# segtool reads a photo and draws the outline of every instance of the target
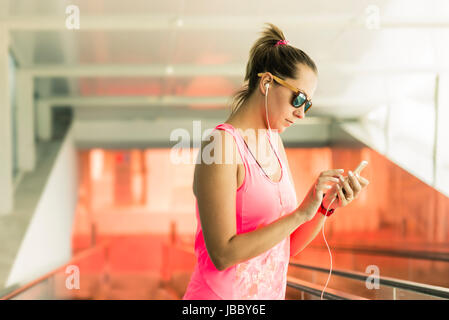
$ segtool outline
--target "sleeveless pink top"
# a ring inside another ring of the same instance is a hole
[[[286,279],[290,253],[290,237],[287,237],[275,246],[262,254],[221,271],[216,269],[209,256],[206,248],[201,227],[197,202],[195,201],[197,225],[195,240],[195,254],[198,259],[183,299],[204,300],[208,299],[219,300],[244,299],[285,300]],[[297,208],[297,200],[295,190],[289,177],[287,168],[275,150],[281,169],[281,179],[277,182],[272,181],[256,161],[239,131],[229,124],[225,123],[216,125],[215,129],[224,130],[233,136],[245,168],[245,177],[243,183],[236,191],[236,222],[237,234],[249,232],[268,224],[291,212]]]

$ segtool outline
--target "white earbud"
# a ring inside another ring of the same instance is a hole
[[[268,116],[267,99],[268,89],[270,85],[271,84],[267,83],[265,85],[266,92],[265,93],[265,103],[266,115],[266,119],[269,131],[270,138],[272,141],[271,137],[272,133],[271,132],[271,128],[269,122]]]

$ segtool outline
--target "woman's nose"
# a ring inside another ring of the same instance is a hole
[[[305,117],[304,106],[304,105],[294,111],[294,115],[299,118],[303,118]]]

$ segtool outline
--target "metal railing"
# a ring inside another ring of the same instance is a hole
[[[449,289],[447,288],[388,277],[371,275],[360,272],[338,269],[333,269],[332,274],[343,278],[365,282],[368,277],[375,278],[379,281],[379,284],[393,288],[394,292],[393,297],[396,298],[395,289],[401,289],[417,293],[445,299],[449,299]],[[0,296],[2,300],[12,299],[32,288],[46,281],[51,282],[51,278],[57,274],[63,272],[67,266],[87,258],[100,250],[105,250],[106,258],[110,242],[106,242],[84,251],[74,256],[71,261],[56,269],[24,285],[19,284],[15,284],[1,291]],[[300,291],[317,297],[321,297],[323,286],[292,276],[287,276],[287,286]],[[323,294],[323,298],[334,300],[368,300],[368,298],[353,294],[333,288],[326,288]],[[323,273],[329,273],[329,269],[317,266],[293,262],[288,263],[291,267]],[[179,250],[188,255],[194,255],[194,251],[192,247],[184,244],[173,244],[173,249]]]
[[[299,279],[291,276],[287,276],[287,286],[304,292],[310,294],[314,296],[321,297],[322,292],[324,287],[316,284]],[[323,299],[334,300],[369,300],[366,298],[351,294],[338,290],[327,288],[326,289],[323,294]]]
[[[394,288],[395,289],[401,289],[440,298],[449,299],[449,290],[448,288],[420,283],[388,277],[378,276],[370,274],[370,275],[360,272],[337,269],[332,269],[332,274],[353,280],[366,281],[368,277],[378,279],[379,284]],[[311,265],[302,264],[294,262],[290,262],[289,266],[325,273],[329,273],[329,269]],[[394,294],[395,297],[395,291]]]
[[[377,247],[349,246],[337,245],[332,247],[332,251],[344,251],[353,253],[373,255],[387,256],[405,258],[427,260],[449,262],[449,252],[438,251],[424,250],[411,250],[403,249],[385,248]],[[322,246],[309,246],[309,248],[314,249],[320,249],[327,250],[327,248]]]
[[[75,255],[69,262],[42,276],[36,279],[25,284],[20,283],[16,283],[0,291],[0,300],[7,300],[12,299],[29,290],[45,282],[52,283],[52,278],[56,275],[64,272],[69,265],[73,265],[91,256],[100,251],[104,250],[105,256],[105,261],[109,260],[108,259],[108,250],[112,241],[107,241],[85,250]]]

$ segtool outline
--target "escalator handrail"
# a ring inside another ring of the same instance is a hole
[[[390,256],[400,258],[407,258],[427,260],[440,261],[445,262],[449,262],[449,252],[436,251],[416,250],[409,250],[389,248],[374,247],[352,246],[337,245],[332,247],[332,250],[339,251],[348,251],[363,254],[377,255]],[[327,247],[315,245],[310,246],[310,248],[315,249],[327,249]]]
[[[379,283],[388,286],[407,290],[443,298],[449,299],[449,289],[444,287],[431,285],[405,280],[397,279],[397,278],[381,276],[379,279]],[[357,280],[366,281],[368,276],[373,277],[375,275],[368,275],[364,273],[360,272],[343,270],[337,269],[333,269],[332,272],[333,274],[348,278]],[[290,262],[289,265],[293,266],[317,271],[322,272],[329,273],[329,269],[323,268],[317,266],[301,264],[294,262]],[[175,246],[180,250],[191,253],[195,252],[194,251],[189,244],[179,244]]]
[[[74,264],[75,262],[85,258],[95,252],[99,250],[103,250],[107,249],[110,245],[112,241],[106,241],[88,249],[84,250],[73,257],[70,261],[59,267],[47,273],[42,276],[23,285],[16,283],[1,291],[4,292],[9,292],[2,296],[0,296],[0,300],[7,300],[12,298],[17,295],[42,282],[46,280],[56,274],[67,268],[67,266]]]
[[[287,286],[291,287],[298,290],[303,291],[312,295],[316,296],[321,297],[321,295],[323,290],[323,286],[305,281],[291,276],[287,276]],[[331,300],[368,300],[368,299],[358,296],[337,290],[336,289],[326,288],[323,294],[323,298]]]
[[[449,299],[449,289],[444,287],[431,285],[405,280],[390,277],[370,275],[361,272],[336,269],[332,268],[332,274],[347,278],[356,280],[365,281],[368,277],[377,278],[379,279],[379,283],[391,287],[398,288],[420,293],[443,298]],[[295,267],[326,273],[329,273],[329,269],[311,265],[302,264],[294,262],[290,262],[289,265]]]

